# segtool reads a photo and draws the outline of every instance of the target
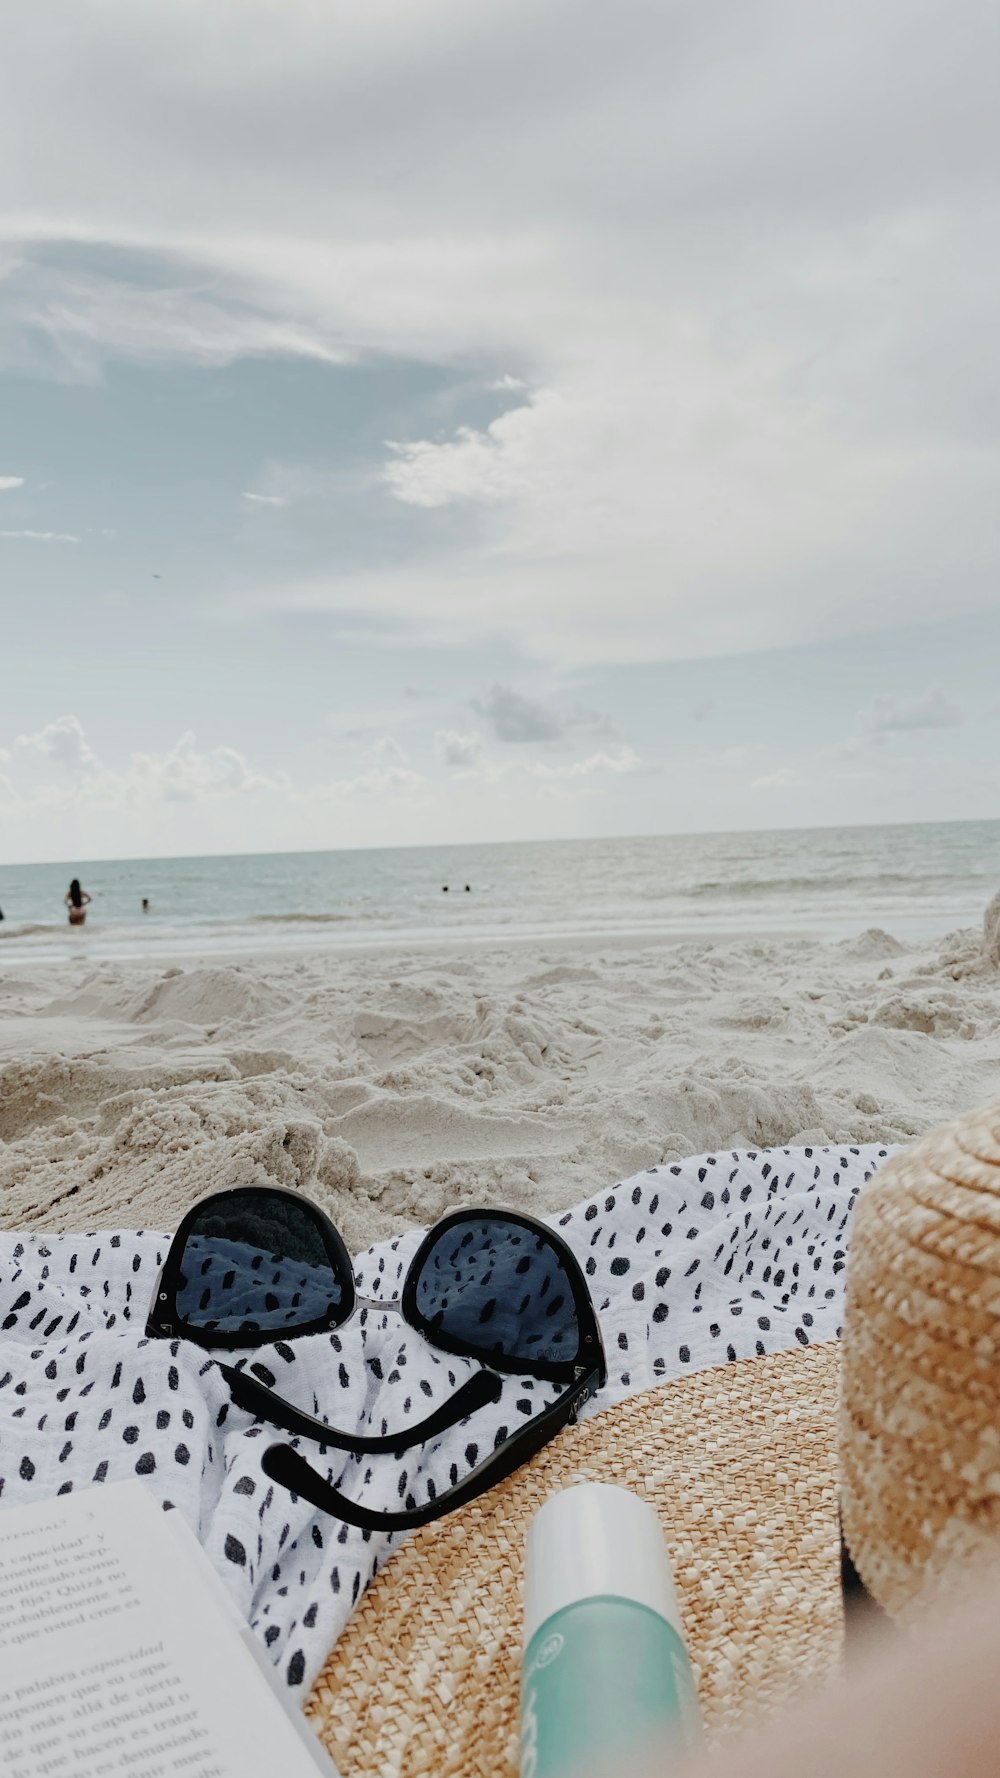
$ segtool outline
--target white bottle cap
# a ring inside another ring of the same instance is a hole
[[[602,1595],[633,1600],[660,1614],[683,1638],[683,1628],[659,1516],[651,1506],[623,1487],[599,1483],[579,1483],[551,1496],[533,1517],[527,1536],[524,1591],[524,1646],[555,1612],[587,1598]]]

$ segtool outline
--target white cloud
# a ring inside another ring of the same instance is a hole
[[[224,745],[207,750],[199,750],[194,732],[186,731],[165,754],[133,753],[127,772],[120,777],[109,773],[100,788],[103,794],[123,794],[126,800],[177,802],[196,802],[223,796],[287,789],[287,781],[282,773],[269,776],[252,771],[240,751]]]
[[[231,287],[212,288],[216,281],[202,262],[195,268],[187,264],[182,242],[163,242],[168,255],[156,287],[118,275],[86,272],[26,256],[15,272],[0,282],[0,369],[57,367],[60,376],[79,381],[95,381],[108,357],[149,363],[180,361],[208,367],[228,364],[239,358],[267,356],[304,357],[327,363],[343,363],[354,355],[335,346],[316,329],[243,302]],[[42,238],[73,238],[74,229],[42,228]],[[44,354],[33,340],[44,342]],[[133,243],[120,238],[122,248]]]
[[[0,492],[14,490],[24,486],[24,478],[19,476],[5,475],[0,475]]]
[[[285,496],[263,494],[243,490],[241,498],[251,504],[266,507],[283,507],[289,504]]]
[[[801,783],[801,776],[794,768],[784,767],[778,769],[771,773],[762,775],[752,780],[751,787],[754,791],[786,788]]]
[[[965,713],[942,693],[940,689],[934,688],[908,698],[896,698],[889,695],[877,695],[867,707],[858,713],[858,725],[862,732],[873,736],[911,730],[948,728],[961,725],[965,720]]]
[[[390,735],[385,735],[374,742],[372,746],[372,752],[381,765],[387,767],[408,765],[407,757],[397,740]]]
[[[117,770],[101,762],[75,716],[59,718],[33,735],[19,736],[6,756],[21,770],[13,778],[0,775],[0,808],[5,822],[17,821],[28,838],[57,822],[59,830],[125,832],[157,850],[164,834],[190,832],[192,823],[218,847],[218,835],[230,834],[229,849],[234,849],[249,817],[238,812],[251,801],[256,809],[253,819],[292,822],[292,838],[315,843],[315,818],[338,807],[371,805],[375,820],[379,804],[395,811],[424,808],[434,801],[435,789],[424,775],[410,768],[393,737],[384,736],[373,745],[374,767],[352,776],[295,786],[284,772],[262,772],[253,768],[240,750],[225,744],[203,749],[189,730],[165,751],[132,751],[125,766]],[[39,775],[51,761],[69,769],[70,781],[59,783]]]
[[[509,452],[505,455],[499,420],[482,433],[465,426],[459,428],[453,440],[441,443],[420,440],[409,444],[387,441],[388,447],[396,456],[384,466],[383,477],[388,488],[400,500],[419,507],[436,508],[461,500],[503,500],[523,491],[524,484]]]
[[[371,742],[370,752],[375,762],[374,767],[350,777],[340,777],[292,792],[294,800],[306,806],[316,803],[347,802],[359,797],[367,800],[383,798],[411,800],[431,789],[424,775],[412,769],[404,751],[393,736],[385,735]],[[359,732],[359,738],[367,733],[364,727]]]
[[[469,548],[456,567],[442,557],[428,606],[463,622],[470,611],[535,652],[588,660],[738,651],[869,628],[894,620],[900,580],[910,583],[910,617],[936,615],[940,604],[932,564],[951,560],[967,607],[985,599],[986,580],[965,543],[939,534],[940,510],[956,499],[966,509],[980,549],[987,548],[986,463],[950,464],[948,450],[867,435],[832,401],[802,392],[799,359],[791,349],[748,345],[734,355],[703,322],[674,314],[631,316],[620,308],[612,341],[596,329],[588,342],[579,316],[555,380],[478,432],[463,426],[451,438],[398,445],[384,472],[389,491],[412,507],[480,508]],[[908,538],[898,530],[904,511],[911,511]]]
[[[332,575],[257,593],[265,607],[338,610],[362,606],[389,626],[412,625],[430,645],[503,639],[526,653],[564,666],[753,651],[855,633],[938,616],[942,575],[956,587],[954,615],[992,600],[1000,561],[993,532],[991,454],[957,452],[942,441],[883,439],[832,402],[803,392],[799,356],[788,347],[728,350],[703,322],[670,314],[634,316],[621,307],[588,340],[578,315],[554,382],[480,432],[464,428],[447,441],[421,440],[399,450],[384,472],[391,492],[414,509],[454,508],[458,527],[443,550],[428,529],[428,554],[392,571],[359,568],[342,582]]]
[[[600,751],[584,759],[564,764],[554,765],[544,762],[533,762],[522,767],[529,775],[540,779],[569,780],[591,777],[595,774],[607,772],[616,776],[640,770],[641,760],[632,748],[626,746],[613,753]]]
[[[117,804],[124,808],[161,803],[196,802],[237,794],[288,789],[284,774],[266,775],[252,771],[241,752],[224,744],[205,750],[198,747],[195,735],[188,730],[165,753],[134,751],[123,771],[105,766],[87,739],[83,727],[74,715],[63,716],[48,724],[35,734],[19,735],[5,757],[37,771],[38,761],[53,761],[73,776],[71,787],[36,782],[28,795],[45,803],[79,804],[82,800],[100,805]]]
[[[79,772],[91,772],[99,766],[98,758],[88,743],[81,724],[75,715],[67,714],[53,721],[33,735],[19,735],[15,742],[15,749],[22,753],[41,755],[56,761],[68,770]]]
[[[529,780],[540,786],[558,784],[570,785],[576,783],[583,790],[586,781],[608,775],[621,776],[659,768],[645,766],[634,748],[624,745],[612,751],[601,750],[579,759],[558,762],[522,756],[493,759],[485,758],[483,738],[473,735],[465,736],[453,731],[439,731],[435,736],[435,746],[438,756],[457,778],[474,778],[493,788]]]
[[[435,735],[435,745],[442,763],[453,770],[464,771],[474,771],[482,761],[484,749],[483,738],[475,734],[465,735],[453,730],[440,730]]]
[[[81,541],[79,535],[68,533],[30,529],[2,529],[0,533],[0,538],[15,540],[25,540],[49,543],[64,543],[77,544]]]
[[[490,425],[397,439],[384,484],[420,531],[407,564],[251,588],[259,603],[365,611],[431,638],[503,639],[550,660],[637,660],[792,644],[938,616],[944,584],[954,612],[990,606],[1000,564],[994,517],[1000,376],[993,351],[999,113],[993,101],[990,25],[981,0],[953,0],[948,80],[941,79],[940,32],[914,29],[906,0],[847,0],[821,18],[787,0],[680,10],[621,0],[612,34],[601,9],[526,0],[383,0],[337,5],[218,0],[207,31],[200,9],[147,0],[139,33],[127,0],[104,0],[99,33],[73,0],[23,10],[0,70],[0,362],[92,377],[110,357],[209,364],[267,352],[330,361],[416,357],[458,367],[477,384],[525,385],[532,397]],[[133,153],[136,116],[144,120],[141,166]]]
[[[355,798],[372,799],[382,798],[411,800],[416,796],[430,792],[431,788],[425,776],[405,766],[391,765],[358,774],[351,778],[336,778],[307,789],[292,793],[295,801],[306,806],[318,803],[349,802]]]

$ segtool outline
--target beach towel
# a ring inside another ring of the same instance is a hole
[[[139,1476],[166,1507],[182,1512],[291,1690],[303,1699],[364,1589],[403,1537],[362,1531],[328,1518],[267,1480],[259,1462],[266,1445],[285,1436],[234,1407],[213,1357],[190,1343],[144,1338],[149,1298],[170,1234],[119,1230],[78,1235],[0,1234],[0,1510],[92,1484]],[[608,1364],[608,1383],[585,1409],[585,1418],[665,1380],[839,1336],[851,1217],[860,1189],[892,1149],[870,1145],[715,1153],[640,1173],[547,1220],[567,1239],[583,1266],[601,1323]],[[393,1312],[362,1308],[338,1333],[264,1345],[247,1359],[255,1374],[289,1401],[347,1431],[401,1431],[447,1399],[475,1366],[435,1351]],[[455,1482],[519,1422],[558,1395],[558,1385],[506,1378],[500,1399],[432,1443],[400,1456],[355,1457],[302,1441],[307,1460],[375,1509],[422,1502]],[[417,1229],[371,1248],[355,1261],[359,1292],[390,1303],[424,1231]]]

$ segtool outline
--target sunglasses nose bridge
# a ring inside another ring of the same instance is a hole
[[[399,1300],[394,1298],[380,1299],[367,1296],[358,1293],[355,1299],[357,1308],[365,1308],[380,1312],[389,1311],[401,1315],[402,1309]]]

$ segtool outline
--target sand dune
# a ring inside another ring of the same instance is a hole
[[[972,930],[928,947],[907,947],[874,930],[846,943],[753,940],[635,946],[607,943],[300,955],[232,962],[65,964],[8,973],[0,984],[0,1214],[6,1227],[173,1226],[185,1205],[205,1189],[250,1178],[305,1186],[326,1204],[355,1248],[465,1201],[556,1209],[643,1167],[716,1147],[900,1141],[1000,1093],[1000,970]]]

